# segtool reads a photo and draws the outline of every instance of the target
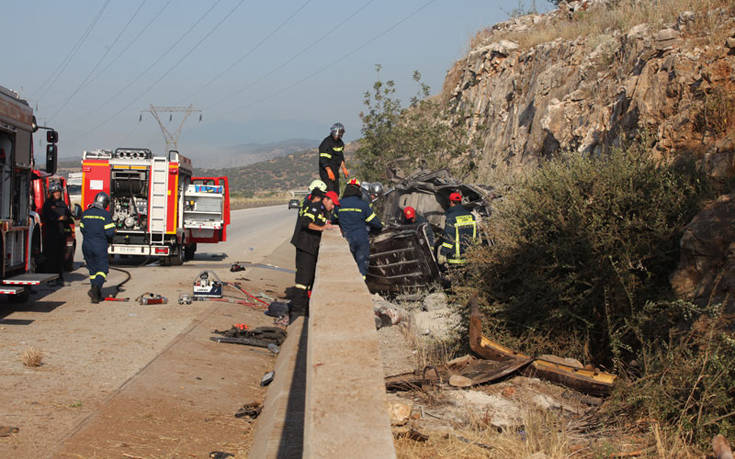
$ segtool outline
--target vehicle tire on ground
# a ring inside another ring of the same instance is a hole
[[[197,245],[196,243],[192,243],[185,246],[184,259],[186,261],[192,260],[194,257],[195,253],[197,249]]]
[[[169,266],[179,266],[184,263],[185,251],[183,246],[178,246],[173,248],[174,253],[168,257],[166,257]]]

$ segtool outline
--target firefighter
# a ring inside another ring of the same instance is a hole
[[[44,257],[46,261],[47,272],[58,273],[57,285],[63,285],[64,281],[63,276],[67,231],[71,217],[71,212],[62,197],[62,187],[58,181],[52,181],[49,186],[49,196],[45,201],[41,212],[41,216],[43,224],[43,229]]]
[[[410,206],[407,206],[403,209],[401,223],[403,225],[420,225],[428,222],[422,215],[418,214],[414,208]],[[427,223],[426,228],[426,234],[433,253],[434,241],[434,233],[431,225]]]
[[[309,206],[299,215],[291,242],[296,248],[295,264],[296,268],[295,283],[295,293],[289,309],[289,323],[293,322],[299,316],[308,316],[308,307],[310,292],[314,279],[321,235],[323,231],[332,227],[325,215],[334,208],[335,204],[339,206],[339,200],[335,192],[330,191],[325,194],[315,187],[311,194],[311,200]]]
[[[445,215],[445,226],[443,238],[443,242],[440,248],[440,255],[444,256],[449,266],[456,266],[464,264],[466,261],[463,256],[470,245],[476,242],[477,238],[477,222],[473,214],[466,209],[462,204],[462,195],[458,192],[452,192],[449,196],[450,203]]]
[[[349,178],[349,172],[345,166],[344,155],[344,145],[342,138],[345,131],[344,127],[342,123],[336,122],[330,128],[330,135],[325,138],[321,143],[319,147],[319,171],[321,180],[326,183],[328,191],[334,191],[339,193],[339,169],[344,174],[345,178]]]
[[[345,188],[341,201],[341,205],[337,210],[337,216],[339,224],[344,236],[347,240],[352,254],[364,279],[368,271],[369,257],[370,252],[368,227],[378,231],[382,230],[382,224],[367,202],[363,200],[359,181],[353,178]]]
[[[300,216],[309,205],[312,199],[312,195],[317,188],[323,195],[327,190],[327,186],[322,180],[316,179],[309,184],[308,188],[309,194],[303,199],[301,207],[299,211]]]
[[[108,250],[108,245],[115,233],[115,226],[107,209],[110,202],[109,196],[103,192],[99,192],[95,197],[94,203],[85,210],[80,220],[80,228],[84,238],[82,248],[85,261],[90,274],[91,288],[88,293],[93,303],[99,303],[102,299],[101,288],[105,281],[109,271]]]

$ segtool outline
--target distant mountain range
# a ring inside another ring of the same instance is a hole
[[[235,168],[287,155],[297,151],[302,151],[317,147],[320,141],[307,139],[290,139],[282,141],[267,143],[251,143],[220,147],[201,147],[181,152],[191,159],[195,167],[203,167],[220,169]],[[81,159],[61,158],[58,166],[62,169],[73,169],[81,167]]]

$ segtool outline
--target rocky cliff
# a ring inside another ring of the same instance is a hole
[[[645,131],[663,158],[689,151],[699,155],[713,176],[735,176],[735,135],[733,110],[735,106],[735,18],[732,0],[663,0],[657,1],[589,0],[567,3],[549,14],[523,16],[494,26],[477,35],[467,56],[456,63],[448,73],[442,96],[468,131],[481,137],[484,148],[481,158],[475,158],[478,179],[501,165],[515,169],[536,163],[538,159],[559,150],[602,152]]]

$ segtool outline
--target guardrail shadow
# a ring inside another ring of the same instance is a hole
[[[284,424],[276,457],[280,459],[303,457],[304,443],[305,415],[306,401],[306,379],[308,336],[308,319],[305,317],[299,338],[298,348],[287,404]]]

